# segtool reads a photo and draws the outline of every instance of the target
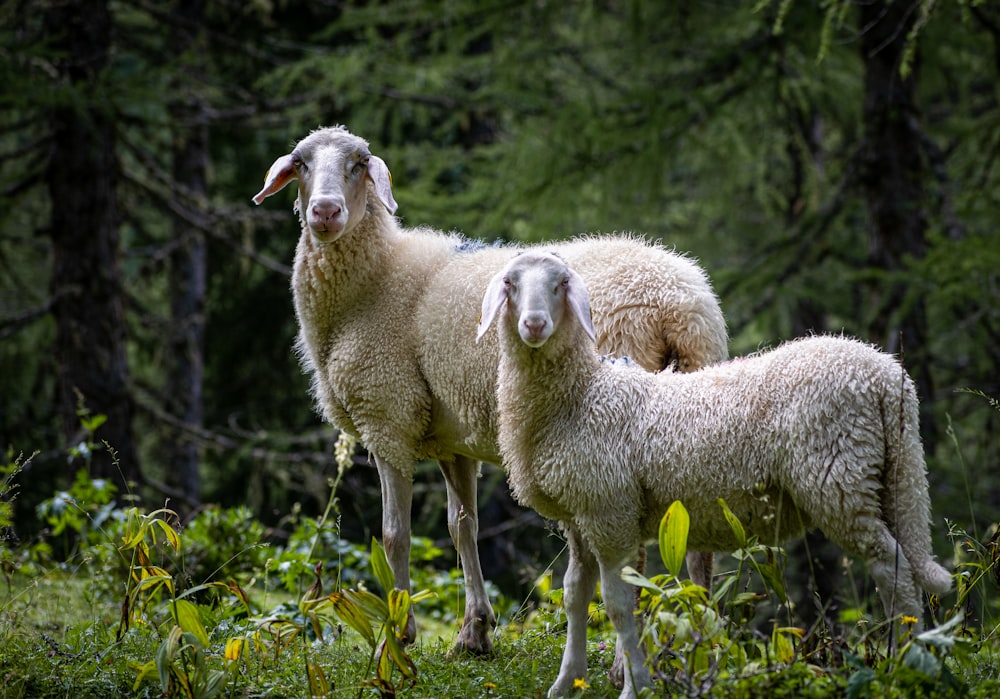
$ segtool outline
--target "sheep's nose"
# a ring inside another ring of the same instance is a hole
[[[547,324],[547,320],[543,318],[528,318],[523,320],[523,324],[525,328],[529,333],[531,335],[536,337],[541,335]]]
[[[335,201],[328,199],[320,199],[313,202],[311,208],[313,216],[319,221],[325,223],[334,219],[340,214],[342,207]]]

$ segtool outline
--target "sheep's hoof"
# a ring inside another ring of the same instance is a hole
[[[466,655],[481,657],[492,655],[494,649],[491,634],[493,624],[492,620],[484,617],[476,617],[465,622],[460,631],[455,646],[448,652],[448,658],[452,659]]]
[[[624,687],[625,680],[624,667],[624,658],[616,653],[613,662],[607,676],[609,681],[613,687],[620,690]]]

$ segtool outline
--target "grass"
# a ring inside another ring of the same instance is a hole
[[[161,642],[161,632],[147,624],[134,625],[119,641],[114,638],[120,610],[115,603],[92,596],[92,581],[82,574],[57,570],[34,578],[14,577],[0,603],[0,699],[19,699],[29,697],[162,697],[160,685],[150,679],[134,690],[138,667],[154,657]],[[409,652],[419,670],[419,682],[404,692],[408,697],[543,697],[558,670],[562,650],[563,632],[534,629],[519,633],[498,632],[495,655],[488,659],[462,657],[452,660],[446,658],[457,629],[417,616],[422,635]],[[303,650],[296,647],[276,658],[269,652],[248,654],[228,696],[251,697],[276,696],[308,696],[309,689]],[[322,668],[332,688],[331,697],[377,696],[376,691],[361,684],[370,674],[370,651],[359,633],[345,628],[341,634],[327,643],[310,642],[310,659]],[[605,678],[614,645],[595,642],[591,651],[592,687],[588,697],[616,694]],[[214,643],[219,662],[223,643]]]
[[[550,590],[544,577],[533,601],[519,608],[496,594],[493,601],[502,621],[495,634],[495,652],[490,658],[447,657],[460,625],[460,572],[439,570],[430,563],[444,555],[424,540],[413,540],[413,588],[434,593],[399,594],[379,544],[363,547],[341,540],[334,520],[335,498],[321,519],[294,517],[285,523],[290,536],[279,545],[265,541],[265,531],[246,509],[206,509],[182,531],[169,509],[151,513],[117,507],[108,484],[80,476],[69,491],[57,493],[39,511],[53,533],[51,545],[12,549],[0,541],[0,563],[7,583],[0,590],[0,699],[63,697],[380,697],[543,697],[558,673],[565,637],[560,590]],[[677,577],[686,549],[686,511],[676,502],[663,519],[658,545],[666,573],[647,578],[632,571],[623,574],[642,591],[644,644],[655,681],[653,695],[735,699],[886,698],[983,699],[1000,695],[1000,649],[997,598],[1000,537],[991,531],[982,542],[954,527],[957,591],[934,612],[940,627],[918,636],[905,618],[897,647],[890,649],[871,600],[858,599],[835,634],[792,627],[784,580],[784,552],[743,536],[740,524],[720,501],[721,511],[742,543],[734,569],[720,573],[712,594]],[[592,606],[588,676],[575,693],[581,697],[614,697],[619,693],[607,680],[615,639],[598,603]],[[405,649],[397,641],[412,603],[421,630],[417,644]]]

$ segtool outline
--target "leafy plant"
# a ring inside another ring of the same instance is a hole
[[[754,537],[747,537],[744,528],[722,499],[719,506],[740,547],[733,555],[739,563],[735,572],[725,575],[712,594],[689,581],[677,578],[686,549],[688,518],[682,502],[673,502],[661,521],[659,537],[660,554],[669,573],[649,579],[627,568],[622,577],[642,589],[642,610],[645,616],[642,638],[653,675],[665,693],[698,696],[712,695],[717,689],[725,696],[744,696],[768,684],[768,696],[780,696],[789,683],[809,682],[788,696],[808,696],[810,692],[840,693],[838,680],[829,677],[829,669],[811,663],[807,641],[819,645],[801,629],[780,624],[775,617],[769,621],[770,629],[765,635],[748,623],[754,615],[748,611],[759,600],[759,594],[741,590],[745,572],[751,572],[780,604],[787,603],[780,565],[784,552],[777,548],[760,545]],[[916,618],[902,617],[905,631],[896,652],[866,652],[863,658],[850,652],[842,652],[841,659],[850,670],[843,687],[849,698],[884,696],[886,686],[901,692],[890,696],[960,696],[968,687],[948,668],[947,658],[967,659],[973,648],[965,634],[962,614],[958,613],[941,626],[922,633],[913,633]],[[788,671],[795,666],[806,669],[806,679]],[[870,648],[872,637],[867,638],[863,647]]]

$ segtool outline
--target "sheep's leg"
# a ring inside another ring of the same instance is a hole
[[[621,644],[616,644],[613,662],[608,673],[608,678],[611,684],[616,688],[621,689],[624,685],[624,681],[626,661]],[[640,544],[637,551],[638,556],[635,568],[639,574],[645,574],[646,566],[646,548],[644,544]],[[638,609],[640,598],[640,588],[636,587],[634,596],[635,600],[636,609]],[[640,623],[640,619],[636,616],[635,623]],[[689,554],[689,556],[694,555],[701,555],[699,554]]]
[[[921,618],[922,612],[919,590],[915,584],[911,566],[902,549],[883,523],[879,523],[880,535],[871,557],[871,572],[877,586],[887,617],[891,617],[902,614]]]
[[[686,556],[686,562],[690,579],[696,584],[711,592],[713,569],[713,552],[690,551]]]
[[[404,474],[386,463],[375,454],[375,459],[381,485],[382,507],[382,532],[383,544],[389,565],[395,577],[395,585],[397,589],[410,591],[410,576],[409,563],[411,528],[412,488],[412,476]],[[416,637],[416,624],[412,607],[408,614],[404,638],[405,642],[412,643]]]
[[[617,641],[627,661],[625,671],[624,686],[618,699],[635,699],[638,689],[651,686],[650,675],[644,664],[644,654],[639,645],[639,635],[634,613],[634,588],[620,577],[625,557],[615,557],[610,563],[607,557],[598,557],[603,597],[606,611],[613,624],[618,636]]]
[[[491,635],[495,624],[495,616],[489,600],[481,567],[478,549],[477,479],[479,472],[478,462],[466,457],[457,456],[452,460],[442,460],[439,465],[446,479],[448,502],[448,527],[463,568],[466,591],[466,600],[463,624],[451,655],[464,652],[480,655],[490,654],[493,647]]]
[[[588,546],[571,526],[566,525],[564,529],[567,536],[569,547],[569,561],[563,583],[563,604],[567,619],[567,638],[559,674],[548,693],[549,697],[565,696],[575,693],[574,680],[585,678],[587,669],[586,647],[588,610],[590,602],[594,596],[598,574],[598,567],[596,559]]]
[[[855,527],[843,534],[831,538],[848,552],[868,560],[872,577],[875,582],[887,617],[894,625],[893,641],[898,640],[901,627],[899,620],[900,615],[913,616],[919,620],[922,615],[921,591],[916,583],[910,563],[899,544],[883,521],[874,516],[854,517]]]

